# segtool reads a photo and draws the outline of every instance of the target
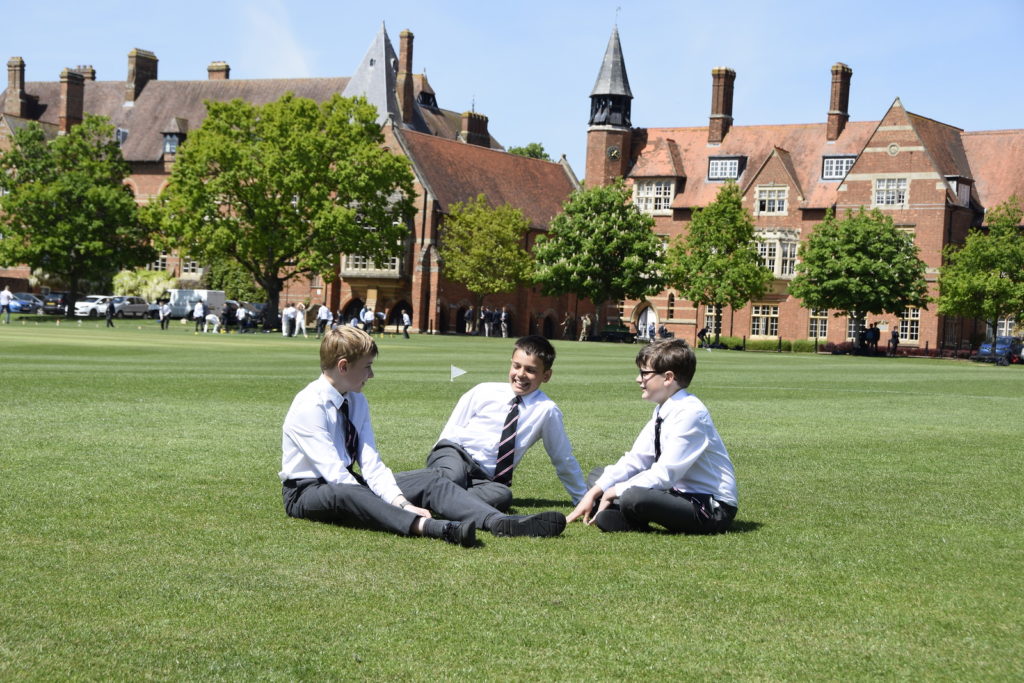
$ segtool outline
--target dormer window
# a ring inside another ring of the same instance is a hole
[[[178,147],[184,142],[184,134],[178,133],[165,133],[164,137],[163,154],[176,154]]]
[[[662,178],[638,181],[634,185],[634,193],[633,197],[634,203],[641,212],[649,214],[670,212],[674,193],[675,182],[671,179]]]
[[[822,180],[839,180],[843,179],[856,160],[857,156],[828,156],[823,157],[822,168]]]
[[[709,158],[708,176],[708,181],[715,181],[734,180],[738,178],[745,168],[746,157],[738,156],[731,157],[713,157]]]

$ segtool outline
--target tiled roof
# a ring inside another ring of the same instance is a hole
[[[560,164],[521,156],[405,130],[400,133],[408,153],[419,176],[434,194],[442,211],[447,212],[454,203],[468,201],[482,192],[494,206],[508,204],[521,210],[533,228],[546,228],[552,217],[561,211],[562,204],[575,188],[565,170]]]
[[[1015,194],[1024,200],[1024,129],[973,132],[962,132],[961,137],[965,152],[975,179],[975,188],[981,203],[987,210],[1005,201]]]

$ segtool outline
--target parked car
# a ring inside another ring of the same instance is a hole
[[[109,305],[114,305],[114,316],[118,318],[131,317],[145,317],[149,312],[150,308],[149,304],[145,299],[135,296],[114,296]],[[106,311],[105,306],[97,312],[104,315]]]
[[[37,313],[41,311],[43,303],[39,298],[32,294],[19,292],[13,294],[13,298],[10,304],[10,311],[13,313]]]
[[[985,341],[979,348],[978,353],[971,359],[986,362],[993,362],[999,365],[1007,365],[1011,363],[1021,363],[1023,344],[1020,337],[1004,336],[999,336],[992,340]]]
[[[105,314],[107,304],[112,297],[109,295],[90,295],[85,298],[75,303],[74,310],[75,316],[95,318]]]
[[[69,294],[62,292],[52,292],[43,297],[43,313],[49,314],[64,315],[68,312]]]

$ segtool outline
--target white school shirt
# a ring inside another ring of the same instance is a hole
[[[620,497],[626,489],[636,486],[661,490],[673,489],[685,493],[711,494],[718,501],[734,506],[738,505],[736,482],[731,460],[704,404],[695,396],[682,388],[656,409],[651,419],[643,428],[631,448],[613,465],[606,468],[596,485],[605,491],[614,486]],[[654,435],[656,418],[663,418],[660,431],[661,458],[655,463]]]
[[[459,444],[489,476],[493,476],[496,466],[498,445],[505,421],[515,395],[509,384],[498,382],[480,383],[464,394],[459,400],[439,438]],[[514,462],[517,466],[524,454],[537,440],[542,439],[546,450],[559,478],[575,505],[587,491],[583,476],[564,428],[562,413],[555,403],[539,389],[523,397],[519,415]]]
[[[333,315],[329,308],[325,306],[320,306],[317,312],[317,319],[322,320],[329,322],[333,319]]]
[[[347,469],[353,462],[345,448],[344,420],[339,411],[343,401],[348,401],[350,418],[359,436],[359,458],[360,472],[371,490],[385,502],[392,503],[401,493],[392,472],[382,461],[376,449],[367,400],[361,392],[348,392],[342,396],[322,374],[296,395],[284,421],[282,439],[282,469],[279,473],[280,480],[323,477],[330,484],[359,484]]]

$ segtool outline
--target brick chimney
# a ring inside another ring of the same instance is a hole
[[[407,123],[412,121],[414,108],[414,81],[412,72],[413,60],[413,46],[414,36],[412,32],[406,29],[400,33],[400,46],[396,87],[401,111],[402,121]]]
[[[78,65],[72,70],[80,74],[81,74],[86,81],[91,81],[95,82],[96,78],[96,73],[95,68],[91,65]]]
[[[214,61],[209,64],[208,69],[208,80],[229,80],[230,76],[230,67],[228,63],[223,61]]]
[[[60,75],[60,105],[58,118],[59,128],[59,134],[67,134],[73,126],[80,124],[83,120],[84,104],[84,89],[85,77],[77,71],[69,69],[63,69]]]
[[[133,105],[148,82],[157,79],[157,70],[158,60],[154,53],[136,48],[130,51],[128,57],[128,73],[125,91],[125,104],[129,106]]]
[[[461,124],[460,139],[466,143],[484,147],[490,147],[490,136],[488,130],[488,118],[484,115],[474,112],[463,112],[461,120]]]
[[[849,119],[848,109],[849,101],[850,83],[852,75],[852,69],[845,64],[838,62],[831,68],[832,78],[831,85],[830,106],[828,114],[827,131],[827,141],[834,141],[838,139],[843,131]]]
[[[27,114],[27,104],[25,96],[25,61],[20,57],[12,57],[8,62],[8,85],[5,100],[3,104],[3,112],[8,115],[24,118]]]
[[[720,144],[731,127],[733,120],[732,116],[734,83],[736,75],[735,71],[726,67],[715,67],[711,72],[713,80],[712,91],[711,113],[709,123],[708,144]]]

